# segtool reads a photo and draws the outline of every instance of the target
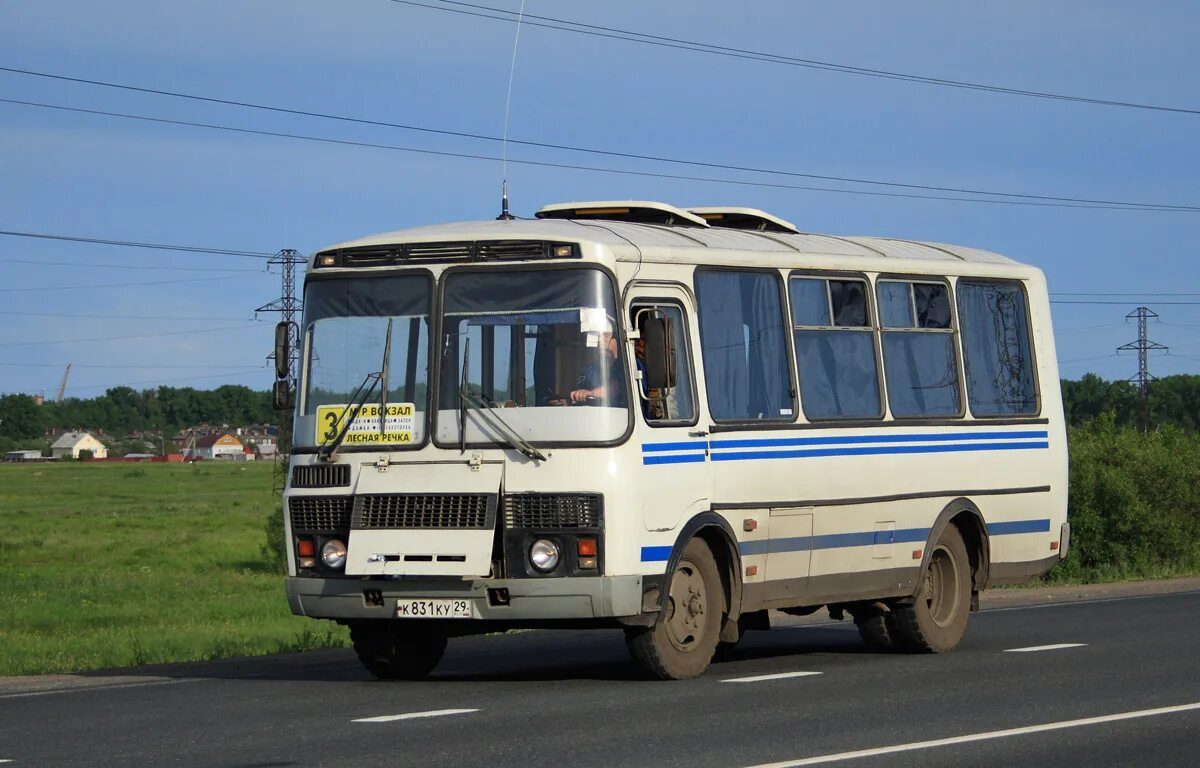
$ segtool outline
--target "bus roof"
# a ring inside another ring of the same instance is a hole
[[[473,221],[423,226],[372,235],[323,248],[318,253],[334,250],[417,243],[460,243],[479,240],[530,240],[595,243],[610,248],[619,260],[647,258],[665,258],[669,260],[711,262],[711,258],[687,253],[691,248],[785,256],[810,255],[906,261],[966,263],[1016,266],[1020,262],[992,252],[963,246],[881,237],[843,236],[698,226],[679,226],[598,219],[531,219]]]

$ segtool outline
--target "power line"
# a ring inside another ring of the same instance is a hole
[[[645,45],[831,72],[850,75],[1025,97],[1102,106],[1192,115],[1200,115],[1198,109],[1081,96],[963,81],[800,58],[766,52],[674,38],[526,13],[523,24],[559,31],[601,38],[620,40]],[[441,0],[445,5],[436,5],[412,0],[389,0],[398,4],[512,23],[516,23],[515,12],[504,9],[452,0]],[[447,5],[461,6],[451,9]]]
[[[51,266],[62,266],[111,269],[181,271],[206,272],[248,272],[261,273],[263,270],[242,268],[190,267],[152,265],[148,266],[142,265],[56,261],[50,260],[7,258],[0,257],[0,263],[15,263]]]
[[[1073,198],[1064,198],[964,190],[964,193],[983,195],[989,194],[1030,199],[1008,199],[1004,200],[847,189],[674,174],[509,158],[509,164],[665,179],[692,181],[750,187],[807,191],[867,196],[999,205],[1108,210],[1200,213],[1200,206],[1159,205],[1146,203],[1096,202],[1072,202]],[[215,124],[88,109],[36,102],[0,98],[0,102],[40,108],[163,124],[193,127],[245,134],[404,152],[426,155],[498,162],[502,159],[498,156],[417,148],[386,144],[244,128]],[[760,170],[689,161],[665,159],[661,161],[767,173],[824,178],[854,183],[923,188],[918,185],[866,181],[766,170]],[[600,152],[649,160],[654,157]],[[935,191],[939,187],[924,187]]]
[[[1157,297],[1161,296],[1174,297],[1200,297],[1200,293],[1192,292],[1076,292],[1052,292],[1048,295],[1055,296],[1094,297]]]
[[[10,293],[15,292],[27,292],[84,289],[98,289],[122,287],[133,287],[188,283],[205,282],[236,279],[246,279],[240,275],[231,276],[196,278],[169,280],[98,284],[66,285],[60,285],[37,287],[0,288],[0,292]]]
[[[72,368],[113,369],[210,369],[216,366],[209,365],[144,364],[84,364],[71,362]],[[2,362],[0,362],[1,367],[33,367],[62,368],[69,363]],[[248,365],[231,366],[237,368],[262,370],[266,368],[265,364]]]
[[[798,178],[938,192],[1100,205],[1159,209],[1200,210],[1200,206],[1194,206],[1102,200],[1022,193],[1002,192],[810,173],[669,157],[587,147],[507,138],[509,143],[532,147],[688,166]],[[90,85],[280,113],[485,141],[504,144],[505,137],[362,118],[177,92],[5,67],[0,67],[0,71]],[[126,117],[131,115],[78,109],[40,103],[6,99],[2,102]],[[141,118],[164,122],[184,122],[149,118]]]
[[[83,338],[48,340],[0,343],[0,347],[35,346],[46,346],[60,344],[126,340],[185,335],[189,336],[204,333],[210,333],[244,329],[257,324],[252,322],[238,325],[196,330],[187,330],[118,336]]]
[[[108,319],[147,320],[176,321],[227,321],[232,319],[228,316],[187,316],[102,314],[80,313],[51,313],[16,311],[0,311],[0,315],[10,315],[31,317]]]
[[[0,235],[7,236],[106,245],[186,252],[241,256],[260,258],[271,258],[274,254],[264,252],[239,250],[182,245],[176,245],[118,240],[51,234],[0,230]],[[6,103],[11,100],[0,99]]]
[[[1121,305],[1128,306],[1131,302],[1126,301],[1090,300],[1065,300],[1051,299],[1050,303],[1055,304],[1092,305]],[[1154,304],[1169,305],[1192,306],[1200,305],[1200,301],[1155,301]]]

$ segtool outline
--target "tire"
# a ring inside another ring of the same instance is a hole
[[[630,654],[639,665],[653,676],[665,680],[673,680],[693,678],[703,674],[710,665],[717,647],[725,606],[724,591],[716,562],[709,547],[701,539],[693,539],[687,544],[671,577],[667,602],[653,626],[626,629],[626,640]]]
[[[966,546],[957,527],[948,524],[931,551],[927,565],[921,576],[921,585],[913,604],[897,604],[892,607],[890,629],[903,650],[920,653],[941,653],[953,650],[959,643],[965,632],[970,607],[972,574]]]
[[[425,678],[439,664],[447,645],[447,636],[439,627],[384,621],[350,623],[350,635],[356,653],[363,666],[377,678],[391,680],[417,680]]]
[[[873,650],[886,652],[895,650],[897,646],[893,624],[894,620],[888,609],[877,603],[851,611],[860,635],[865,644]]]

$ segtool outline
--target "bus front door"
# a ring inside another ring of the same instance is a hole
[[[645,525],[648,531],[674,531],[692,516],[708,508],[711,494],[711,477],[706,424],[698,378],[695,374],[692,351],[697,343],[692,295],[681,287],[658,284],[645,287],[631,298],[628,308],[629,327],[640,335],[632,343],[633,377],[636,429],[635,434],[642,456],[642,494]],[[648,352],[662,354],[661,366],[667,370],[667,387],[651,386],[646,376]],[[666,342],[652,343],[649,333],[655,333]]]

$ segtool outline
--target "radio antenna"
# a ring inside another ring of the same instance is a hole
[[[515,73],[515,68],[525,5],[525,0],[521,0],[514,39],[513,51],[510,66],[510,74],[508,83],[505,107],[502,144],[502,211],[496,220],[511,220],[515,218],[509,212],[507,177],[507,138],[512,91]]]

